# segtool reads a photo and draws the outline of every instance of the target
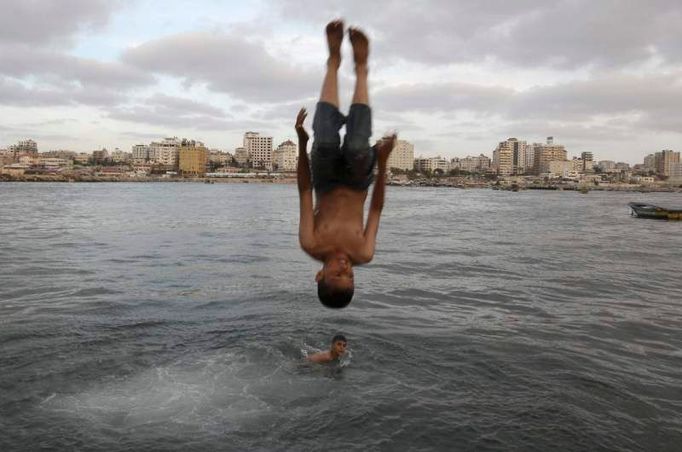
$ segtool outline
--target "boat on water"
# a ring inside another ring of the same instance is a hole
[[[645,218],[669,220],[682,220],[682,209],[671,209],[644,203],[631,202],[628,204],[632,211],[631,214],[636,217]]]

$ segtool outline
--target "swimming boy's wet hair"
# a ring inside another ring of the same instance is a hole
[[[344,335],[340,334],[338,334],[334,336],[331,341],[331,344],[333,344],[338,341],[342,341],[345,343],[347,343],[348,342]]]
[[[318,281],[318,296],[322,304],[327,307],[337,309],[344,308],[351,302],[354,292],[354,288],[340,290],[333,288],[325,283],[323,278]]]

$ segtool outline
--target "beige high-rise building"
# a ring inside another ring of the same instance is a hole
[[[273,137],[260,136],[260,134],[256,132],[246,132],[243,141],[243,146],[247,152],[251,165],[255,168],[259,168],[271,170],[272,166]]]
[[[413,169],[414,163],[414,145],[406,140],[397,140],[396,144],[387,162],[387,167],[389,170],[393,168],[407,171]]]
[[[132,162],[137,165],[144,164],[149,161],[149,156],[150,150],[149,146],[141,144],[132,146]]]
[[[675,152],[671,150],[663,150],[663,151],[655,153],[655,161],[656,171],[658,175],[665,176],[671,176],[672,170],[672,166],[675,164],[680,163],[680,152]]]
[[[533,170],[536,175],[550,172],[549,169],[549,162],[554,161],[567,161],[567,153],[564,145],[554,144],[552,137],[548,137],[547,144],[541,144],[537,143],[533,144],[534,150],[534,165]]]
[[[497,149],[497,159],[495,159],[495,150],[493,155],[494,165],[497,172],[502,175],[517,174],[524,174],[527,170],[527,160],[528,156],[526,150],[528,147],[526,141],[521,141],[516,138],[508,138],[507,140],[499,143]]]
[[[297,146],[292,140],[286,140],[278,146],[278,147],[273,153],[273,168],[279,171],[296,171],[298,162],[298,153]]]
[[[206,166],[208,162],[208,150],[201,142],[188,141],[184,141],[179,149],[178,158],[178,169],[180,174],[186,176],[204,176],[206,173]]]
[[[499,175],[510,175],[514,173],[514,149],[512,140],[516,141],[516,139],[509,139],[506,141],[500,142],[497,147],[493,152],[493,170]]]
[[[149,148],[149,159],[152,163],[175,169],[178,165],[178,160],[179,150],[182,144],[181,140],[176,137],[168,137],[159,142],[151,142]]]

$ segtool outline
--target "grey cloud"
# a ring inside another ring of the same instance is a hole
[[[71,36],[84,27],[97,27],[106,24],[112,11],[122,3],[117,0],[2,0],[2,14],[0,14],[0,42],[36,43],[41,44],[50,43],[56,40],[67,41]]]
[[[678,124],[682,124],[682,111],[679,107],[682,103],[682,73],[643,75],[627,75],[613,73],[591,80],[581,80],[517,91],[501,87],[454,83],[398,85],[377,90],[374,102],[383,110],[404,114],[410,112],[443,113],[445,117],[461,111],[470,112],[484,120],[512,120],[529,119],[547,121],[588,124],[604,118],[621,117],[639,117],[640,121],[631,122],[630,126],[641,127],[657,124],[667,130],[679,132],[681,127],[675,125],[675,117]],[[668,119],[660,124],[659,119]]]
[[[672,73],[641,76],[612,74],[589,80],[533,88],[517,95],[510,109],[522,113],[526,116],[541,117],[550,117],[556,119],[583,119],[600,115],[635,113],[654,116],[676,114],[682,116],[679,107],[682,103],[682,73]]]
[[[37,84],[33,86],[24,84],[12,79],[0,76],[0,105],[6,105],[28,107],[71,105],[79,104],[97,106],[111,106],[122,102],[126,99],[123,94],[114,90],[84,88],[77,85],[54,86]]]
[[[237,99],[261,102],[272,101],[276,102],[305,96],[310,93],[311,86],[317,86],[320,82],[321,76],[292,66],[283,60],[279,60],[269,54],[261,44],[249,41],[239,36],[222,34],[200,33],[185,33],[166,37],[139,45],[124,52],[122,60],[147,71],[179,77],[190,83],[206,83],[210,90],[227,93]]]
[[[219,108],[212,105],[200,103],[194,100],[165,95],[157,93],[147,100],[145,103],[155,105],[159,108],[164,108],[169,112],[178,112],[182,114],[204,114],[212,116],[221,117],[225,117],[225,112]]]
[[[540,120],[518,120],[497,128],[498,136],[516,136],[533,141],[544,141],[544,136],[554,136],[558,141],[566,144],[566,140],[581,143],[586,141],[595,142],[612,143],[617,140],[630,139],[637,135],[637,131],[632,128],[629,122],[608,121],[598,124],[586,122],[560,122]]]
[[[508,101],[515,94],[512,89],[496,86],[488,86],[465,83],[436,83],[434,84],[405,84],[387,87],[377,90],[374,94],[373,103],[383,110],[404,111],[415,111],[432,113],[437,112],[460,110],[493,111],[498,110],[500,105]]]
[[[75,82],[84,87],[93,87],[109,89],[122,89],[147,85],[153,82],[153,77],[149,74],[136,68],[117,62],[103,62],[71,56],[54,50],[46,49],[38,49],[22,44],[0,45],[0,73],[17,78],[31,76],[41,79],[46,79],[67,84]]]
[[[532,0],[516,1],[498,0],[468,1],[434,0],[408,3],[398,0],[375,1],[351,0],[333,4],[307,0],[277,1],[280,13],[292,20],[309,20],[323,27],[326,21],[339,15],[368,29],[374,43],[375,55],[384,60],[398,57],[431,65],[448,64],[495,59],[513,66],[550,66],[560,68],[576,68],[584,66],[616,67],[638,64],[655,55],[668,62],[679,63],[682,57],[682,26],[682,3],[676,0],[629,1],[615,0],[592,1],[588,0]]]
[[[62,105],[66,103],[61,93],[53,90],[35,89],[26,88],[23,84],[17,82],[0,76],[0,105],[20,106],[24,107],[41,106],[47,106]]]
[[[118,107],[111,110],[107,116],[112,119],[172,128],[185,128],[199,130],[222,130],[227,131],[240,130],[244,128],[268,125],[265,121],[255,120],[251,121],[240,119],[233,119],[231,115],[216,107],[189,99],[169,96],[161,94],[155,94],[138,104],[126,107]]]

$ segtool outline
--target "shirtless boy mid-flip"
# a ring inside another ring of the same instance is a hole
[[[311,152],[312,182],[306,149],[309,137],[303,126],[307,113],[301,108],[296,121],[296,129],[299,141],[298,183],[300,199],[300,216],[299,239],[302,249],[315,259],[323,262],[323,266],[316,276],[320,301],[329,308],[342,308],[350,304],[354,291],[353,266],[370,262],[374,254],[376,237],[384,201],[386,164],[397,136],[386,137],[373,147],[368,144],[371,134],[371,110],[368,103],[367,79],[368,75],[368,38],[359,30],[351,27],[348,32],[353,49],[356,81],[352,103],[347,118],[339,112],[337,74],[341,60],[340,49],[344,34],[343,21],[333,21],[327,25],[326,32],[329,50],[327,69],[313,123],[314,140]],[[373,180],[374,164],[379,166],[366,225],[364,225],[364,205],[369,187]],[[345,122],[346,134],[342,145],[339,131]],[[316,193],[317,206],[313,209],[312,188]]]

